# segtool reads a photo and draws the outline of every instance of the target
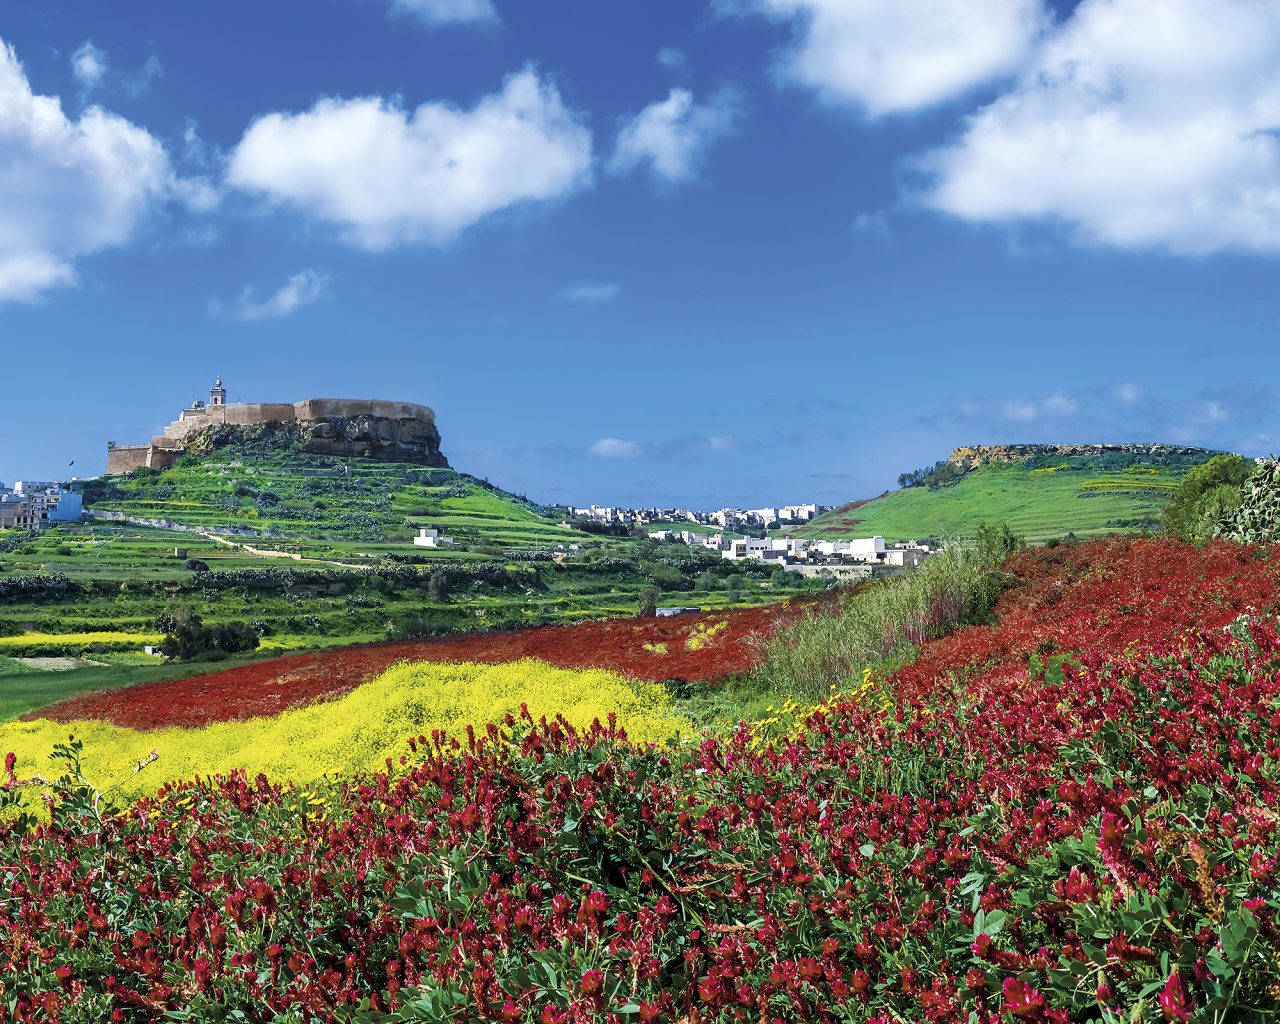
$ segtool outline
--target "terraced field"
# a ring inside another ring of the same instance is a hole
[[[1073,534],[1081,539],[1117,533],[1132,533],[1157,527],[1161,511],[1181,477],[1193,466],[1213,455],[1207,451],[1202,459],[1187,457],[1156,465],[1139,462],[1126,466],[1109,466],[1091,457],[1059,458],[1042,465],[1039,461],[987,464],[973,470],[956,483],[933,490],[921,486],[897,490],[866,502],[848,504],[795,531],[798,536],[817,538],[882,535],[888,541],[970,535],[980,523],[1003,523],[1034,544]]]

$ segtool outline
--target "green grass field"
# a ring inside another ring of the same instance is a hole
[[[545,624],[636,614],[643,590],[656,589],[660,603],[697,604],[707,609],[760,604],[821,589],[822,585],[765,565],[737,566],[709,552],[637,538],[594,536],[563,526],[554,511],[455,471],[316,456],[267,441],[223,447],[203,456],[186,455],[172,468],[86,482],[85,503],[92,513],[125,517],[56,525],[34,537],[21,537],[0,554],[0,637],[122,632],[138,637],[138,650],[166,613],[183,607],[209,623],[247,623],[258,633],[264,646],[289,650],[436,633]],[[33,676],[12,664],[0,671],[0,691],[11,686],[67,688],[79,677],[113,679],[123,671],[119,661]],[[411,537],[423,526],[436,527],[456,542],[438,549],[415,547]],[[105,645],[86,643],[78,654],[95,661]]]
[[[1155,528],[1171,492],[1188,469],[1213,455],[1207,451],[1202,459],[1187,457],[1161,465],[1107,466],[1090,457],[1037,460],[1019,463],[997,463],[980,466],[955,483],[932,491],[922,486],[898,490],[855,508],[839,508],[794,531],[796,535],[815,539],[881,535],[888,541],[971,535],[980,523],[1005,524],[1032,543],[1040,543],[1072,533],[1083,538]]]

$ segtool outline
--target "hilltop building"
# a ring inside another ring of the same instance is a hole
[[[300,448],[315,453],[448,468],[448,462],[440,450],[440,437],[431,408],[415,404],[378,400],[342,399],[309,399],[298,403],[228,404],[226,389],[219,375],[211,389],[208,403],[198,400],[179,412],[178,418],[147,444],[121,446],[112,440],[107,446],[107,474],[127,474],[141,468],[166,469],[194,443],[204,450],[219,443],[219,432],[226,442],[258,436],[264,430],[294,431]]]

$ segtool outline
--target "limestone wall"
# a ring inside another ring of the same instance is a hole
[[[134,445],[108,447],[106,473],[110,475],[124,475],[141,468],[161,469],[170,466],[183,451],[179,448],[160,448],[154,445]]]
[[[188,408],[147,446],[109,446],[107,473],[127,473],[145,466],[169,466],[188,445],[195,444],[200,448],[230,443],[230,439],[203,434],[211,428],[289,428],[297,434],[297,442],[302,449],[322,454],[408,462],[444,468],[449,464],[439,449],[440,439],[432,409],[418,404],[380,400],[316,398],[294,403],[260,403]]]

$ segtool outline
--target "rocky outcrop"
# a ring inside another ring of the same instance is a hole
[[[1214,453],[1199,448],[1158,444],[1015,444],[961,447],[953,450],[948,461],[966,469],[973,469],[985,464],[1019,462],[1039,457],[1082,457],[1121,454],[1158,459],[1171,456],[1208,456]]]
[[[264,441],[321,455],[409,463],[437,468],[450,468],[441,448],[434,412],[426,406],[391,401],[350,399],[311,399],[296,403],[210,405],[194,404],[147,445],[120,446],[109,443],[107,474],[125,474],[141,468],[165,468],[185,451],[201,453],[234,444]]]
[[[332,414],[285,423],[274,421],[250,425],[214,424],[186,437],[183,448],[199,454],[234,444],[265,442],[316,454],[346,458],[358,458],[384,462],[402,462],[438,468],[449,468],[449,463],[440,449],[440,436],[433,421],[416,416],[399,418],[363,413],[350,415]]]

